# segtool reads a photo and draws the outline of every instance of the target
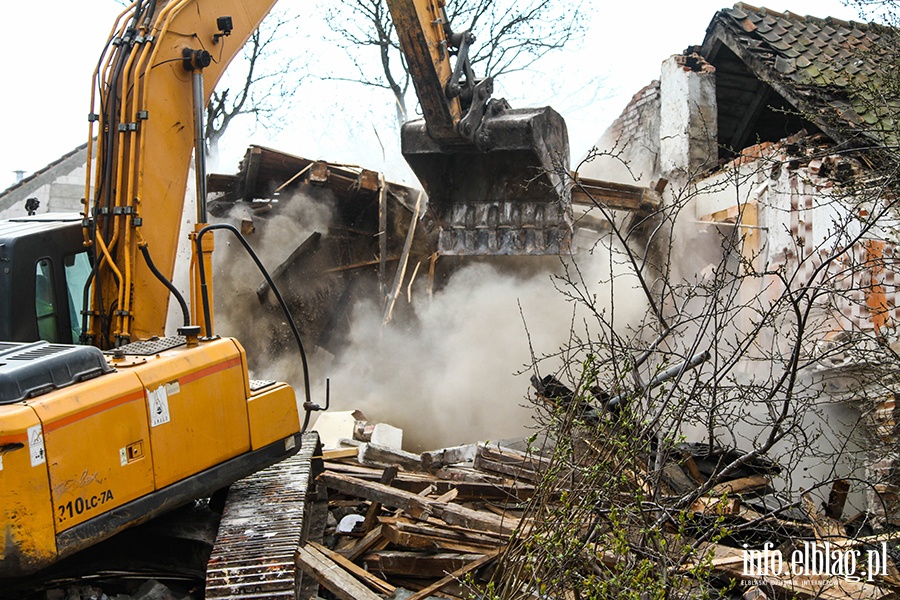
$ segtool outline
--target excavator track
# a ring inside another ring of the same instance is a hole
[[[301,447],[296,455],[239,481],[230,487],[216,541],[208,562],[205,598],[212,599],[297,598],[301,573],[295,563],[295,551],[305,542],[310,523],[312,481],[322,469],[318,436],[315,432],[301,435]]]

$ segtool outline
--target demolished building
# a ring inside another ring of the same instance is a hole
[[[645,183],[668,180],[663,203],[681,210],[681,228],[673,227],[671,237],[690,240],[679,247],[690,251],[679,259],[701,278],[730,252],[734,272],[742,273],[740,293],[733,300],[745,303],[774,303],[791,294],[818,293],[814,308],[820,316],[815,330],[807,333],[810,356],[818,356],[808,370],[822,379],[823,419],[840,422],[842,433],[855,438],[866,464],[865,473],[840,462],[826,465],[831,477],[859,476],[866,482],[854,488],[869,497],[865,509],[887,522],[900,523],[895,425],[897,329],[900,315],[895,252],[897,215],[893,191],[879,169],[886,157],[878,152],[893,143],[892,117],[896,101],[871,94],[885,79],[893,31],[883,26],[778,12],[741,3],[715,13],[702,43],[662,62],[660,78],[639,91],[599,141],[596,151],[578,167],[581,174],[616,180]],[[876,364],[865,349],[880,348],[885,362]],[[742,325],[748,331],[757,323],[747,318]],[[848,433],[864,423],[866,434]],[[671,238],[659,245],[671,251]]]

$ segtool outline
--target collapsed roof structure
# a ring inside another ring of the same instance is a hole
[[[740,3],[715,13],[702,42],[663,62],[660,78],[639,91],[606,132],[578,170],[590,176],[644,182],[669,180],[663,203],[686,213],[695,223],[671,236],[691,240],[674,263],[696,261],[689,271],[703,278],[724,255],[744,277],[736,301],[768,305],[787,295],[816,291],[815,309],[821,314],[820,326],[805,333],[817,371],[838,378],[865,371],[870,375],[865,386],[832,385],[822,402],[852,406],[867,426],[869,509],[888,522],[900,522],[897,481],[891,474],[898,462],[892,451],[896,389],[893,376],[878,375],[881,366],[852,353],[864,346],[881,347],[896,358],[900,302],[897,287],[895,182],[885,177],[885,166],[896,160],[898,96],[892,94],[893,49],[898,32],[890,27],[779,12]]]

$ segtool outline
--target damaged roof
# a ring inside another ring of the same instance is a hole
[[[887,73],[891,70],[891,45],[898,32],[885,26],[771,11],[742,3],[715,13],[699,53],[716,68],[719,143],[736,151],[760,141],[775,141],[803,129],[823,131],[836,142],[857,146],[873,141],[892,142],[896,136],[890,114],[899,107],[896,100],[887,100],[880,94]]]

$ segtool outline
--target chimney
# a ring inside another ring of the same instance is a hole
[[[25,172],[24,170],[16,170],[12,172],[14,173],[16,178],[15,182],[17,183],[21,182],[24,178]]]
[[[673,56],[663,62],[660,80],[660,166],[663,176],[675,180],[684,180],[718,161],[715,68],[699,55],[696,48],[689,48],[684,54]]]

